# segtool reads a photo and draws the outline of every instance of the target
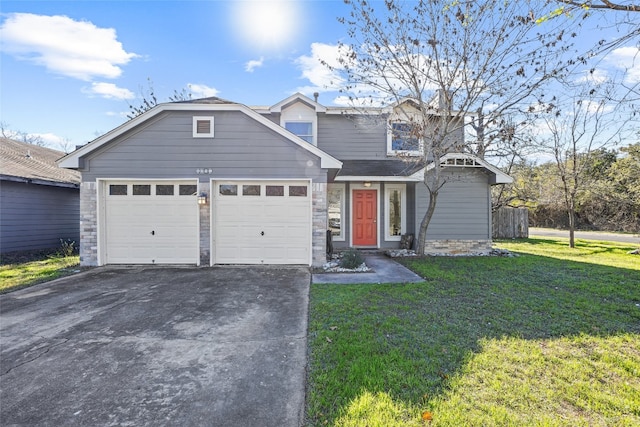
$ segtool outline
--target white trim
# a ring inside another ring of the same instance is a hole
[[[384,199],[384,208],[385,220],[384,229],[385,241],[400,241],[402,235],[406,233],[406,184],[385,184]],[[390,217],[389,195],[392,190],[399,190],[401,199],[400,211],[401,217],[401,226],[400,235],[396,236],[389,235]]]
[[[107,183],[114,182],[130,183],[141,182],[149,182],[153,183],[160,182],[188,182],[196,185],[197,190],[199,187],[199,180],[195,178],[104,178],[96,178],[96,192],[97,190],[96,204],[97,244],[96,256],[98,266],[106,265],[106,211]],[[197,222],[196,245],[197,250],[196,257],[196,265],[200,267],[200,231],[201,233],[199,206],[197,203],[197,197],[194,200],[195,207],[194,209]]]
[[[411,150],[393,149],[393,124],[406,124],[410,125],[411,123],[405,120],[400,119],[396,119],[391,121],[387,126],[387,155],[402,155],[411,157],[422,156],[424,149],[424,143],[423,138],[414,138],[418,140],[418,150]]]
[[[314,109],[316,113],[323,113],[327,111],[327,108],[304,95],[300,93],[296,93],[292,95],[268,108],[271,113],[279,113],[282,111],[282,107],[294,102],[298,101],[307,104]]]
[[[303,102],[298,101],[282,109],[280,116],[280,126],[285,129],[287,123],[311,123],[311,142],[305,141],[317,147],[317,131],[318,123],[317,112],[312,108]],[[288,132],[292,132],[287,129]]]
[[[372,183],[370,187],[365,187],[361,179],[361,183],[352,183],[350,186],[349,217],[349,238],[349,246],[353,248],[353,217],[354,213],[353,208],[353,190],[376,190],[376,216],[377,214],[376,223],[377,225],[376,230],[377,240],[376,247],[379,248],[381,239],[380,224],[381,213],[380,204],[380,183]]]
[[[423,172],[425,170],[423,169],[409,176],[358,176],[338,175],[333,181],[340,182],[361,182],[365,181],[400,182],[419,182],[423,180],[422,175],[415,175],[419,172]]]
[[[192,111],[205,112],[236,111],[241,112],[314,155],[321,159],[321,168],[328,169],[338,169],[342,168],[342,162],[311,144],[305,141],[246,106],[241,104],[207,104],[185,103],[164,103],[158,105],[150,110],[114,129],[57,161],[59,167],[75,169],[79,168],[80,158],[87,155],[146,121],[166,111]]]
[[[503,172],[498,168],[494,166],[474,155],[462,153],[448,153],[441,157],[441,164],[443,168],[450,167],[475,168],[484,168],[491,172],[495,175],[495,184],[508,184],[513,182],[513,178]],[[449,165],[445,163],[451,159],[464,159],[472,161],[478,164],[470,165]],[[435,165],[432,161],[425,169],[430,170],[434,168]],[[424,172],[423,168],[422,172]]]
[[[339,189],[341,193],[340,200],[340,235],[336,236],[332,236],[332,241],[337,241],[344,242],[346,239],[345,234],[345,230],[347,222],[348,222],[345,217],[346,215],[346,184],[337,183],[339,184],[333,183],[327,185],[327,218],[329,222],[329,211],[328,213],[329,206],[328,202],[329,192],[333,189]]]
[[[214,138],[214,116],[194,116],[193,118],[192,133],[194,138]],[[209,121],[210,125],[210,133],[197,133],[197,121]]]

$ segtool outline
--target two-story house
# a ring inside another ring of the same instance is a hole
[[[81,264],[86,265],[125,264],[289,264],[320,265],[325,262],[327,230],[331,230],[334,248],[398,248],[402,234],[416,233],[429,201],[423,175],[435,166],[405,159],[421,151],[421,141],[406,132],[406,122],[394,121],[389,109],[353,110],[325,106],[298,93],[270,107],[251,107],[217,98],[161,104],[62,158],[59,165],[81,171]],[[491,248],[491,217],[490,186],[512,180],[494,166],[467,154],[447,154],[440,163],[449,180],[440,192],[437,208],[428,231],[427,252],[482,252]]]

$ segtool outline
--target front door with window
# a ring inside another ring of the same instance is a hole
[[[353,190],[353,246],[377,246],[377,190]]]

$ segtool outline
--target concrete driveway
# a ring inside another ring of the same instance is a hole
[[[241,267],[231,268],[132,268],[100,268],[81,275],[66,278],[0,296],[0,425],[9,425],[220,426],[299,426],[303,422],[309,271],[304,268]]]

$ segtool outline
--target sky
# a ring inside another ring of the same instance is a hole
[[[193,98],[215,96],[248,105],[273,105],[298,91],[311,97],[314,92],[320,92],[319,103],[336,106],[339,96],[330,72],[318,60],[335,58],[337,42],[349,42],[346,27],[338,22],[338,17],[347,15],[350,9],[340,0],[153,1],[149,0],[117,1],[17,1],[3,0],[0,5],[0,120],[4,129],[40,136],[53,148],[73,147],[90,141],[125,122],[129,104],[136,104],[151,82],[159,101],[165,101],[177,90],[188,88]],[[629,68],[629,52],[620,51],[630,76],[640,79],[640,58]],[[637,55],[638,49],[632,47],[631,56]]]

